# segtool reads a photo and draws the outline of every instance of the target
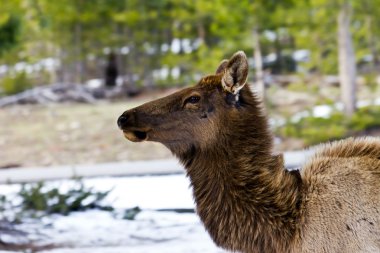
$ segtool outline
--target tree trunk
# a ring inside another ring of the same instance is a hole
[[[83,79],[84,67],[82,56],[82,24],[78,21],[75,25],[74,29],[74,33],[75,53],[75,60],[76,58],[75,65],[75,82],[78,83],[82,83]]]
[[[356,106],[356,66],[355,57],[351,34],[350,33],[350,18],[352,10],[349,0],[345,0],[339,12],[338,19],[338,39],[339,61],[339,75],[341,90],[341,98],[344,105],[344,111],[347,116],[351,116],[355,112]]]
[[[255,68],[256,78],[256,85],[255,85],[259,95],[261,96],[262,101],[266,100],[265,99],[265,85],[264,78],[263,63],[263,59],[260,44],[260,35],[256,26],[253,30],[254,51]]]
[[[200,40],[201,44],[205,44],[206,42],[206,32],[203,24],[202,21],[199,21],[197,25],[198,39]]]

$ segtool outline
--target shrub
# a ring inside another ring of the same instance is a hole
[[[380,126],[380,108],[378,105],[377,107],[373,106],[367,106],[369,107],[365,107],[358,109],[358,110],[353,116],[350,122],[349,127],[354,131],[361,131],[375,127],[376,127]]]
[[[135,208],[126,209],[124,213],[123,219],[132,220],[134,220],[137,214],[141,212],[142,210],[138,207],[133,207]]]
[[[112,207],[102,205],[101,201],[108,195],[110,191],[102,192],[96,192],[91,188],[87,188],[79,181],[76,186],[66,192],[62,192],[57,188],[46,189],[43,183],[23,185],[18,195],[22,198],[22,209],[25,211],[42,211],[47,214],[51,214],[56,213],[66,215],[74,211],[81,211],[91,209],[112,210]]]
[[[380,106],[370,106],[361,108],[350,118],[346,118],[342,112],[335,112],[328,118],[323,118],[311,116],[305,117],[297,122],[288,121],[285,125],[276,129],[277,134],[282,137],[289,137],[301,139],[308,145],[314,145],[323,142],[344,138],[350,135],[359,133],[365,130],[376,127],[380,127]]]
[[[0,86],[2,89],[4,94],[7,95],[11,95],[16,94],[32,87],[32,83],[31,82],[27,77],[26,73],[25,72],[21,72],[16,74],[14,75],[16,76],[7,76],[0,80]]]
[[[6,218],[15,222],[19,222],[25,218],[36,218],[51,214],[58,214],[67,215],[71,212],[78,211],[82,211],[90,209],[97,209],[109,211],[113,210],[112,206],[103,205],[102,200],[108,195],[110,191],[101,192],[95,191],[91,188],[87,188],[79,181],[72,188],[67,191],[63,191],[56,187],[47,187],[43,182],[32,184],[24,184],[21,188],[16,197],[10,198],[0,194],[0,211],[11,210],[10,216],[5,215]]]
[[[311,83],[306,83],[303,82],[299,83],[290,83],[286,88],[287,90],[295,92],[310,92],[317,93],[319,89],[320,88],[316,85]]]
[[[343,114],[337,112],[337,113],[332,114],[330,118],[325,118],[309,116],[303,118],[299,121],[294,123],[289,121],[284,126],[279,128],[277,132],[280,136],[287,137],[291,137],[300,138],[304,140],[305,144],[310,145],[316,144],[322,142],[334,139],[338,139],[344,137],[347,133],[346,127],[341,123],[345,121]]]

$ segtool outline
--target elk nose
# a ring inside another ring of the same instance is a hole
[[[128,114],[123,114],[118,118],[117,123],[118,127],[121,129],[126,126],[127,122],[128,122],[129,116]]]

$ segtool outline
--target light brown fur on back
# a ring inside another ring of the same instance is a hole
[[[359,252],[379,252],[380,244],[380,138],[350,138],[344,140],[322,145],[318,148],[316,153],[302,169],[301,174],[304,185],[303,200],[301,214],[300,231],[301,245],[296,247],[303,250],[294,252],[319,252],[323,253],[338,252],[354,253]]]
[[[380,159],[380,142],[378,138],[370,137],[366,137],[362,138],[350,138],[340,141],[333,142],[328,144],[324,144],[319,147],[316,152],[315,157],[342,157],[346,158],[353,157],[370,157],[376,159]]]

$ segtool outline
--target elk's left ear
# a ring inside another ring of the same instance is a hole
[[[224,90],[233,94],[237,94],[241,88],[243,88],[247,81],[248,71],[248,63],[246,55],[243,51],[239,51],[234,54],[226,64],[222,78],[221,82]]]
[[[220,74],[221,73],[226,69],[228,62],[228,60],[224,59],[220,64],[216,71],[216,74]]]

